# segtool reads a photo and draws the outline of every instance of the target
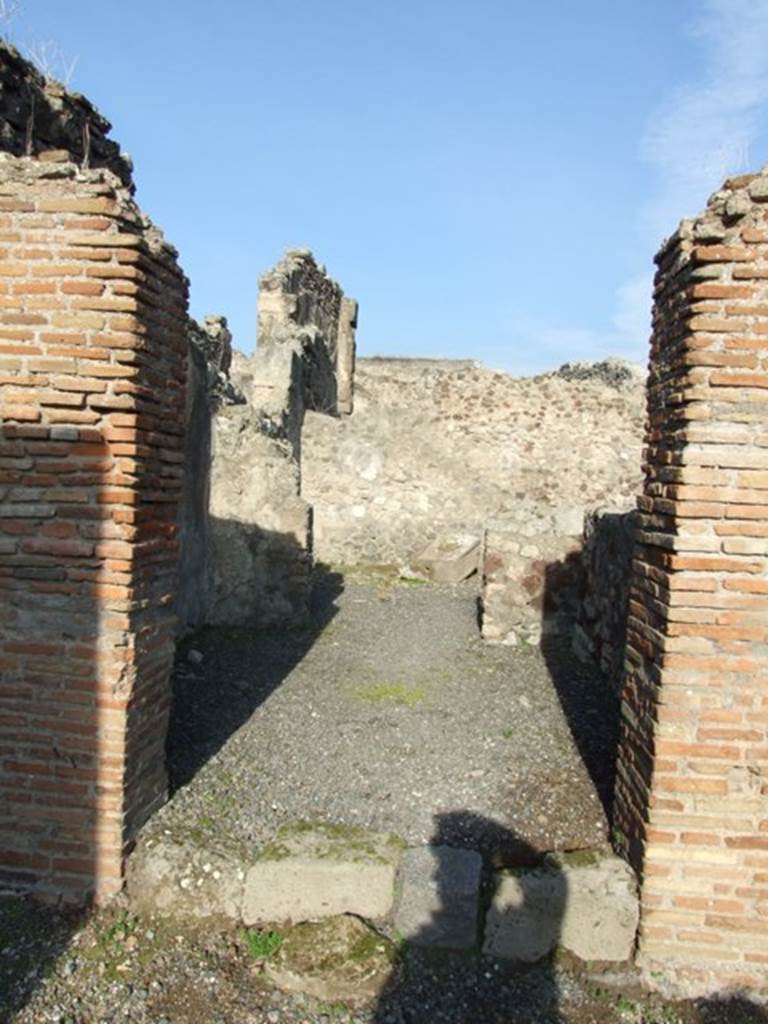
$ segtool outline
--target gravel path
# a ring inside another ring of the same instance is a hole
[[[409,585],[328,575],[319,584],[312,628],[303,634],[254,634],[230,630],[206,630],[182,650],[177,669],[169,756],[176,797],[156,818],[153,827],[180,825],[208,828],[258,847],[287,819],[320,819],[395,832],[412,844],[438,842],[475,847],[497,862],[520,863],[540,851],[598,846],[607,840],[606,818],[591,772],[603,792],[609,790],[615,715],[609,697],[581,666],[571,663],[565,642],[550,641],[548,653],[484,645],[478,636],[475,586]]]
[[[257,846],[286,818],[317,817],[390,829],[414,842],[445,841],[475,846],[496,859],[521,860],[551,848],[604,842],[607,827],[598,794],[610,793],[616,707],[583,669],[572,663],[562,638],[552,637],[541,652],[484,647],[477,638],[474,587],[407,587],[327,576],[321,582],[311,630],[290,636],[215,630],[194,637],[179,653],[169,754],[176,795],[149,827],[205,828]],[[631,970],[592,975],[584,965],[545,961],[524,970],[474,954],[452,956],[405,948],[384,997],[355,1009],[276,991],[249,953],[243,932],[211,924],[195,929],[166,919],[136,918],[123,897],[88,915],[35,906],[31,901],[0,895],[0,1024],[623,1024],[768,1024],[765,1010],[743,1000],[720,1003],[668,1003],[643,991]]]
[[[373,1004],[355,1009],[306,997],[281,993],[270,986],[259,964],[250,957],[239,933],[207,927],[190,932],[166,920],[136,919],[117,903],[90,915],[86,923],[72,915],[0,896],[0,1024],[768,1024],[767,1011],[745,999],[673,1004],[643,991],[631,970],[599,975],[548,962],[517,969],[477,956],[429,956],[412,951],[394,973],[389,992]]]

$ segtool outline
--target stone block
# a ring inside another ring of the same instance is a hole
[[[473,949],[477,940],[480,882],[482,858],[477,852],[441,846],[412,849],[405,852],[401,864],[398,896],[394,919],[395,927],[404,938],[417,945],[459,950]]]
[[[328,1003],[342,1002],[353,1005],[362,1004],[379,996],[392,977],[395,951],[391,942],[357,917],[341,916],[317,922],[306,922],[289,929],[277,954],[266,961],[264,967],[266,975],[277,988],[292,993],[302,993]]]
[[[624,961],[632,955],[639,916],[635,876],[627,864],[616,856],[598,858],[592,863],[570,863],[567,854],[561,864],[549,864],[543,867],[501,877],[486,919],[484,951],[486,955],[524,962],[536,962],[560,945],[583,960]]]
[[[433,541],[414,558],[411,564],[413,570],[436,582],[454,584],[462,581],[478,570],[480,557],[480,538],[470,535],[458,534]]]
[[[282,921],[298,922],[348,913],[371,919],[385,918],[393,907],[395,879],[403,845],[396,837],[357,828],[324,824],[293,823],[283,827],[246,874],[242,916],[246,924]]]
[[[236,921],[240,919],[245,873],[245,866],[236,856],[208,849],[196,842],[181,842],[169,837],[156,837],[141,841],[126,863],[126,888],[131,907],[139,913],[162,913],[180,918],[209,919],[222,918]]]

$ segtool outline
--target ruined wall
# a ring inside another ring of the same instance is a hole
[[[573,618],[576,610],[574,602],[579,590],[581,543],[581,521],[577,515],[572,524],[562,524],[559,531],[552,517],[542,517],[536,524],[538,528],[535,532],[531,527],[521,532],[519,524],[503,520],[490,520],[484,532],[482,563],[481,630],[483,640],[515,646],[521,642],[537,645],[545,628],[567,630],[571,622],[555,622],[560,614]]]
[[[306,618],[312,567],[312,509],[301,493],[301,448],[306,409],[333,416],[352,409],[357,302],[347,298],[307,250],[290,250],[274,269],[261,277],[259,301],[259,334],[256,352],[251,358],[235,357],[231,377],[246,399],[242,405],[226,403],[219,407],[213,421],[209,533],[210,539],[206,621],[219,624],[296,625]]]
[[[349,415],[354,411],[354,380],[356,361],[356,333],[358,318],[358,303],[354,299],[342,297],[340,306],[337,348],[337,409],[340,414]]]
[[[164,750],[174,626],[172,607],[177,565],[176,512],[181,489],[186,337],[186,281],[176,265],[175,253],[139,212],[109,159],[103,169],[83,169],[59,152],[54,158],[17,156],[17,139],[5,136],[10,153],[0,154],[0,737],[0,878],[4,884],[31,888],[41,895],[80,899],[92,892],[101,898],[120,888],[123,857],[137,829],[166,797]],[[0,47],[0,112],[8,126],[18,123],[7,99],[25,95],[34,72]],[[67,117],[90,108],[75,99],[63,103],[64,122],[47,124],[23,151],[67,143]],[[40,112],[46,97],[37,89],[35,110]]]
[[[288,251],[273,269],[262,275],[259,285],[257,358],[276,353],[283,349],[291,349],[298,357],[292,372],[298,376],[303,408],[334,415],[338,414],[337,364],[339,351],[341,314],[343,293],[339,285],[327,275],[323,266],[318,264],[309,250],[295,249]],[[345,349],[343,359],[348,379],[350,315],[346,305],[343,338]],[[275,388],[273,376],[265,374],[256,373],[254,387]]]
[[[245,397],[228,376],[232,359],[232,339],[225,316],[210,315],[200,324],[190,318],[187,325],[187,388],[186,392],[183,497],[179,510],[179,530],[180,552],[179,577],[175,606],[180,633],[205,623],[212,597],[210,501],[211,497],[212,421],[217,411],[231,405],[245,404]]]
[[[581,534],[585,510],[599,504],[630,508],[641,483],[640,463],[644,409],[644,375],[623,363],[575,367],[534,378],[515,378],[468,361],[361,359],[356,364],[354,414],[340,419],[306,414],[302,445],[302,493],[314,509],[315,557],[334,564],[374,563],[406,565],[430,542],[455,533],[481,536],[488,520],[502,520],[531,547],[552,531],[561,539]]]
[[[618,691],[622,683],[630,581],[637,511],[599,508],[588,511],[580,522],[579,516],[543,516],[524,531],[510,520],[491,520],[486,526],[482,561],[481,630],[484,640],[512,645],[522,642],[537,644],[545,631],[560,634],[582,661],[597,668],[610,686]]]
[[[766,899],[768,878],[768,635],[768,221],[768,173],[728,181],[698,220],[684,222],[658,255],[648,405],[646,476],[631,593],[615,823],[626,852],[643,877],[639,955],[646,969],[671,972],[694,992],[739,987],[767,990],[768,974]]]
[[[16,156],[43,156],[48,162],[69,160],[83,168],[102,168],[111,170],[128,190],[133,191],[131,160],[108,135],[111,125],[84,96],[69,92],[59,83],[44,77],[12,47],[0,40],[0,150]]]
[[[615,691],[622,685],[630,584],[638,514],[636,510],[598,508],[587,514],[579,563],[578,592],[576,598],[572,642],[573,649],[581,660],[596,665]]]

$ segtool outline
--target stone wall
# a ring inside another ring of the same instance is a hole
[[[484,535],[482,566],[481,629],[484,640],[515,646],[519,643],[538,644],[545,628],[565,631],[569,629],[576,610],[574,601],[579,591],[581,567],[581,520],[576,516],[570,534],[555,529],[552,517],[542,517],[536,524],[539,529],[533,530],[533,523],[522,532],[519,525],[505,520],[493,520],[488,523]]]
[[[289,349],[296,356],[292,373],[298,377],[302,411],[306,409],[338,416],[337,365],[341,349],[345,381],[345,406],[351,402],[351,374],[353,362],[348,349],[354,350],[353,324],[356,324],[357,307],[353,299],[344,303],[344,320],[341,320],[343,293],[339,285],[327,275],[323,266],[317,264],[309,249],[289,250],[273,269],[261,276],[259,289],[257,359]],[[255,372],[253,387],[273,389],[276,385],[273,373]],[[263,404],[274,406],[274,396],[269,396]],[[277,388],[285,389],[285,383],[278,379]],[[257,406],[262,403],[257,392],[255,396]]]
[[[692,991],[768,987],[768,962],[766,905],[768,868],[768,452],[768,173],[729,180],[696,221],[685,221],[658,254],[648,406],[646,474],[631,592],[615,823],[627,854],[642,876],[642,914],[639,959],[648,970],[670,972]]]
[[[205,339],[197,338],[195,347],[209,360],[207,378],[201,357],[190,399],[204,391],[190,415],[187,490],[191,504],[184,516],[187,552],[182,559],[183,581],[179,603],[181,615],[187,627],[203,623],[295,626],[306,618],[312,571],[312,508],[302,495],[300,452],[306,409],[333,416],[352,409],[357,302],[344,296],[340,288],[306,250],[291,250],[261,281],[259,300],[259,334],[256,352],[250,359],[237,353],[230,367],[228,358],[215,364],[216,373],[211,377],[211,359],[218,359],[209,326]]]
[[[639,489],[644,403],[644,375],[626,364],[610,363],[576,367],[534,378],[515,378],[468,361],[360,359],[356,366],[354,414],[340,419],[306,414],[302,445],[302,494],[314,509],[315,556],[331,564],[380,563],[407,565],[429,542],[456,534],[481,536],[488,520],[501,520],[531,544],[552,531],[561,539],[581,534],[584,512],[599,504],[630,508]]]
[[[354,380],[356,361],[356,333],[358,318],[358,303],[353,299],[342,296],[340,310],[337,349],[337,409],[340,414],[349,415],[354,411]]]
[[[176,511],[181,490],[186,341],[186,283],[170,247],[140,213],[125,186],[125,168],[97,155],[115,151],[96,145],[92,129],[91,163],[103,162],[101,169],[83,169],[83,155],[19,156],[17,99],[34,95],[36,116],[25,152],[69,143],[68,131],[39,118],[50,94],[11,51],[0,49],[0,100],[5,128],[0,165],[0,725],[0,880],[53,898],[105,897],[120,887],[123,857],[137,829],[166,797],[164,750],[174,629],[172,606],[177,564]],[[61,106],[67,116],[92,111],[82,100],[65,97]],[[94,114],[88,124],[107,125]]]
[[[581,660],[599,669],[602,676],[617,691],[622,683],[630,580],[637,512],[600,508],[588,511],[580,524],[579,517],[543,517],[524,530],[508,520],[491,520],[485,529],[482,565],[481,632],[484,640],[511,645],[539,642],[544,631],[560,633]]]
[[[575,607],[572,642],[575,652],[582,660],[595,664],[614,689],[619,690],[622,684],[630,583],[638,512],[631,510],[597,508],[586,515],[582,547],[579,558],[579,579]]]
[[[232,360],[232,339],[225,317],[210,315],[201,323],[188,320],[187,393],[185,416],[184,479],[183,499],[179,511],[180,562],[176,609],[180,632],[204,624],[211,602],[212,583],[210,558],[211,538],[210,514],[212,446],[212,420],[217,411],[229,405],[245,404],[245,397],[230,379],[229,373]]]

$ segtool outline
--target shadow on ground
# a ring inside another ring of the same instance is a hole
[[[523,902],[515,911],[516,920],[546,933],[545,942],[549,950],[534,964],[514,964],[481,956],[480,945],[461,953],[429,948],[436,935],[454,930],[455,901],[450,873],[438,856],[437,878],[439,906],[419,930],[407,938],[398,964],[370,1019],[377,1024],[528,1024],[535,1022],[558,1024],[562,1021],[558,1005],[559,986],[554,967],[554,956],[559,944],[561,921],[567,898],[565,878],[561,875],[562,885],[555,885],[549,906],[546,925],[542,927],[535,908]],[[493,834],[507,847],[518,849],[522,861],[533,863],[541,862],[541,855],[518,836],[498,823],[467,810],[457,810],[436,815],[430,845],[437,847],[455,846],[456,835],[466,831],[481,835]],[[480,919],[477,934],[482,936],[482,924],[493,894],[493,875],[489,872],[483,875]]]
[[[305,656],[337,612],[335,601],[343,590],[343,577],[319,562],[315,567],[307,625],[289,630],[265,629],[242,627],[203,627],[179,643],[172,682],[172,703],[166,746],[170,793],[190,782],[203,766],[249,718]]]
[[[87,911],[79,908],[60,909],[42,905],[31,897],[11,893],[0,895],[0,1024],[4,1024],[25,1006],[57,958],[66,952],[73,936],[87,916]]]
[[[545,862],[551,877],[550,898],[544,903],[531,890],[510,913],[530,951],[532,962],[504,960],[484,955],[480,946],[459,954],[427,947],[437,935],[455,928],[455,900],[449,873],[438,856],[437,876],[439,903],[428,922],[402,946],[399,962],[370,1016],[360,1016],[373,1024],[768,1024],[768,1010],[744,996],[724,994],[696,1000],[670,1001],[644,988],[636,971],[628,964],[586,964],[563,952],[560,943],[568,896],[567,880],[554,862]],[[471,824],[476,833],[498,832],[503,826],[465,810],[436,815],[431,845],[444,848],[452,843],[457,831]],[[486,867],[482,891],[479,935],[493,895],[493,878]],[[525,845],[521,838],[507,829],[507,845],[520,847]],[[529,847],[529,860],[541,860],[540,853]]]

